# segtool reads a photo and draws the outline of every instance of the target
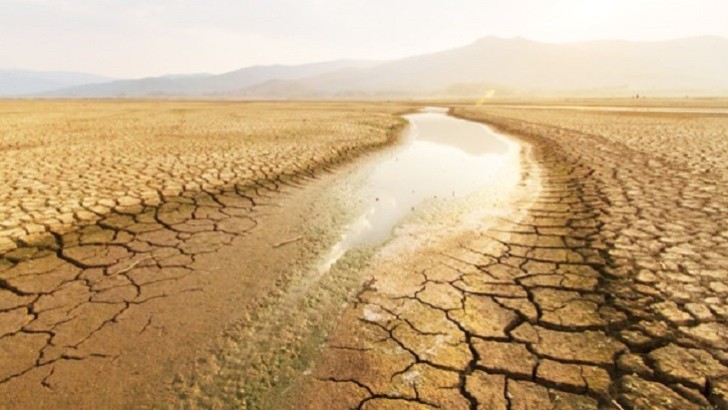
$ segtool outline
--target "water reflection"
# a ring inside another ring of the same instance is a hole
[[[388,157],[380,161],[367,179],[366,187],[360,191],[361,200],[365,203],[364,211],[354,222],[347,226],[340,242],[336,244],[320,267],[321,272],[328,270],[349,249],[366,244],[377,244],[389,238],[394,227],[420,204],[431,199],[459,198],[472,194],[487,183],[504,164],[509,150],[516,149],[515,145],[482,124],[450,117],[442,109],[427,109],[420,113],[406,116],[410,123],[405,145]]]

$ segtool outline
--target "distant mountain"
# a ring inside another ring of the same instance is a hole
[[[93,84],[67,88],[44,94],[49,97],[121,97],[210,96],[224,97],[239,93],[245,93],[245,88],[257,86],[270,81],[291,81],[351,67],[366,67],[375,64],[371,62],[342,60],[337,61],[298,65],[274,65],[249,67],[218,75],[168,76],[116,81],[102,84]]]
[[[574,95],[613,96],[637,94],[658,95],[728,95],[728,39],[717,37],[698,37],[666,41],[643,42],[621,41],[597,41],[561,44],[545,43],[518,38],[486,37],[464,47],[385,62],[339,61],[299,65],[278,65],[249,67],[219,75],[170,76],[119,81],[71,87],[41,94],[46,97],[200,97],[256,99],[459,97],[476,98],[494,92],[499,95]]]
[[[20,96],[28,94],[38,94],[61,88],[70,87],[86,84],[100,83],[111,81],[111,78],[91,74],[74,72],[46,72],[22,70],[0,70],[0,97]]]
[[[328,95],[359,93],[372,95],[449,96],[481,95],[487,89],[549,94],[561,92],[578,92],[611,94],[620,93],[665,93],[688,92],[728,94],[728,39],[716,37],[702,37],[656,42],[600,41],[565,44],[542,43],[519,38],[509,39],[487,37],[461,48],[397,60],[369,68],[343,70],[307,79],[302,85]]]

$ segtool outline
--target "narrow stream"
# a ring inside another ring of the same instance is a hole
[[[257,258],[256,268],[262,272],[282,268],[286,275],[271,295],[261,297],[261,301],[246,314],[246,318],[227,329],[220,347],[205,367],[196,368],[194,380],[202,380],[180,389],[179,394],[193,399],[195,403],[219,403],[218,407],[277,408],[296,408],[296,383],[313,368],[352,291],[358,290],[380,262],[420,255],[422,249],[459,233],[485,230],[504,206],[508,206],[520,177],[521,145],[515,141],[495,133],[484,125],[448,116],[446,110],[432,108],[405,117],[410,123],[399,144],[353,162],[338,173],[326,174],[281,200],[279,213],[269,217],[272,222],[285,213],[292,217],[277,231],[280,236],[293,232],[313,239],[265,251]],[[287,265],[267,264],[276,258],[287,259]],[[321,253],[319,238],[332,246]],[[251,242],[266,240],[250,235]],[[340,237],[330,235],[340,231]]]
[[[390,155],[379,161],[367,176],[364,186],[355,194],[359,197],[352,199],[362,201],[364,211],[350,224],[346,227],[340,241],[334,245],[319,267],[320,274],[326,272],[350,249],[363,245],[377,245],[390,237],[395,226],[424,203],[433,200],[464,197],[472,194],[490,183],[499,170],[507,164],[506,158],[518,145],[481,124],[448,116],[446,109],[427,108],[418,113],[405,116],[410,124],[406,132],[404,143]]]

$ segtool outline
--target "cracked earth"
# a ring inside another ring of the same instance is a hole
[[[242,309],[247,296],[263,293],[279,279],[272,271],[263,278],[256,277],[255,255],[271,248],[268,236],[293,234],[259,227],[267,213],[285,220],[286,212],[276,210],[276,199],[283,191],[295,189],[341,161],[392,141],[404,121],[393,115],[400,107],[377,108],[363,104],[271,104],[172,102],[2,102],[0,201],[0,408],[106,406],[131,400],[127,385],[150,383],[167,360],[178,355],[187,343],[197,346],[236,315],[227,304],[234,299]],[[283,250],[274,257],[287,258]]]
[[[494,229],[464,237],[430,254],[379,268],[353,298],[318,360],[293,396],[300,408],[398,409],[402,408],[485,409],[681,409],[728,408],[728,196],[726,189],[728,116],[721,114],[612,113],[495,108],[456,107],[455,115],[486,122],[524,142],[525,163],[521,191],[531,193]]]
[[[280,392],[282,407],[322,409],[346,408],[541,409],[728,409],[728,195],[725,190],[728,161],[728,117],[724,114],[578,112],[570,110],[485,107],[455,107],[455,115],[488,123],[523,143],[522,179],[510,213],[501,216],[491,230],[460,234],[369,268],[341,313],[318,316],[314,308],[310,317],[333,322],[324,347],[310,359],[311,366],[296,383]],[[183,363],[201,359],[184,353],[227,328],[246,298],[280,288],[280,272],[292,269],[282,261],[296,259],[298,241],[280,247],[272,262],[256,243],[269,248],[297,238],[301,219],[319,219],[305,208],[283,228],[276,228],[293,209],[280,206],[283,191],[311,183],[321,169],[388,141],[401,123],[392,116],[404,109],[396,106],[329,104],[300,105],[211,103],[125,103],[125,108],[76,102],[41,109],[33,103],[5,102],[2,109],[2,179],[0,211],[0,407],[88,407],[129,403],[129,384],[145,385],[169,375],[158,368],[175,355]],[[248,341],[276,343],[253,327],[240,336],[227,332],[227,362],[215,362],[211,372],[233,378],[245,373],[233,365]],[[185,402],[192,407],[245,407],[246,391],[211,390],[223,400]],[[156,396],[139,399],[144,403],[161,404],[184,397]],[[254,375],[279,371],[267,362]],[[277,352],[297,348],[293,344],[270,347]],[[285,321],[298,304],[275,319]],[[100,141],[84,142],[92,132]],[[66,129],[55,136],[47,130]],[[48,112],[35,118],[28,112]]]

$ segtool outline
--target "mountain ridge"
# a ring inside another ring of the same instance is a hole
[[[563,43],[540,42],[519,37],[511,38],[484,36],[462,47],[386,61],[339,60],[297,65],[272,64],[246,67],[218,75],[155,77],[76,86],[44,93],[40,97],[72,97],[95,98],[122,97],[144,98],[163,97],[205,97],[259,99],[422,97],[469,97],[482,94],[484,86],[507,93],[551,95],[561,93],[606,95],[673,94],[728,95],[728,39],[716,36],[701,36],[655,41],[603,40]]]

